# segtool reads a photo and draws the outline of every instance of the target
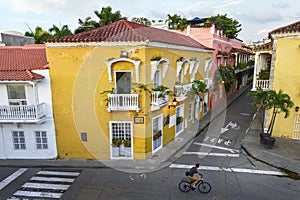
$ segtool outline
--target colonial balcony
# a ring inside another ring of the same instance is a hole
[[[41,123],[45,120],[46,114],[45,107],[45,103],[40,103],[42,104],[34,105],[16,105],[0,106],[0,123]]]
[[[269,80],[256,80],[255,89],[261,88],[261,89],[265,90],[269,90]]]
[[[190,84],[180,85],[175,85],[174,88],[174,94],[176,98],[177,101],[182,101],[186,99],[187,97],[187,92],[191,90],[192,86],[192,83],[188,83]]]
[[[138,103],[138,94],[108,94],[108,107],[107,109],[109,112],[114,111],[127,111],[134,110],[138,112],[140,109]]]
[[[151,111],[156,110],[165,105],[169,104],[169,97],[167,93],[166,92],[156,91],[152,91],[151,96]]]

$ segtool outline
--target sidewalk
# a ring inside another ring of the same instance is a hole
[[[289,139],[276,137],[276,140],[272,150],[266,149],[260,142],[260,138],[259,134],[261,133],[261,129],[262,115],[261,111],[258,111],[255,117],[252,122],[251,126],[248,133],[245,136],[242,143],[242,148],[252,157],[260,161],[268,164],[274,167],[281,169],[286,173],[299,179],[300,171],[300,140]]]
[[[187,149],[195,136],[209,125],[211,120],[211,112],[209,112],[197,123],[187,129],[177,137],[165,146],[150,158],[146,160],[111,160],[103,161],[80,159],[34,160],[7,159],[9,160],[0,159],[0,167],[46,167],[53,168],[57,167],[68,168],[104,168],[111,167],[125,171],[144,172],[168,166]],[[281,138],[277,138],[273,150],[266,150],[259,142],[260,124],[260,116],[262,115],[257,114],[253,121],[250,129],[243,140],[242,147],[248,154],[256,159],[269,164],[275,167],[299,174],[300,174],[300,158],[299,154],[300,150],[300,140],[294,140]],[[248,86],[243,88],[236,93],[227,98],[227,106],[223,106],[224,109],[231,104],[252,86]],[[223,109],[216,109],[221,113]],[[214,117],[219,116],[216,113]]]

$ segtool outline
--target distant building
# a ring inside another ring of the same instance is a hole
[[[6,46],[22,46],[30,44],[34,44],[35,43],[35,39],[32,37],[25,36],[21,33],[14,31],[6,31],[5,33],[1,33],[1,39],[2,43]]]

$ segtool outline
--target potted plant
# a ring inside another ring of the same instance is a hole
[[[158,132],[157,130],[153,136],[153,140],[155,140],[159,139],[162,135],[161,130],[158,130]]]
[[[176,125],[177,125],[183,122],[183,117],[180,116],[176,118]]]
[[[249,96],[255,97],[254,98],[253,102],[255,106],[256,105],[258,101],[259,102],[263,104],[262,108],[263,108],[262,132],[260,135],[261,141],[266,147],[267,148],[272,149],[273,146],[275,142],[275,138],[272,137],[272,134],[275,122],[276,117],[278,113],[283,112],[285,113],[284,118],[287,118],[289,115],[289,109],[293,107],[294,105],[289,95],[280,90],[277,93],[275,90],[265,91],[261,89],[257,89],[257,90],[250,93]],[[270,110],[268,109],[272,109],[272,114],[266,133],[264,130],[264,120],[265,110]]]
[[[122,144],[122,140],[119,138],[113,138],[112,141],[112,153],[113,157],[117,157],[121,154],[119,152],[120,150],[120,145]]]
[[[126,157],[130,157],[131,155],[131,140],[129,139],[125,139],[123,142],[124,146],[125,154]]]

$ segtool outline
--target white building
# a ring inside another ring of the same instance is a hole
[[[8,47],[0,47],[0,159],[48,159],[57,157],[57,152],[55,131],[52,107],[52,102],[49,72],[49,65],[46,56],[45,45],[28,45],[21,47],[12,46]]]

